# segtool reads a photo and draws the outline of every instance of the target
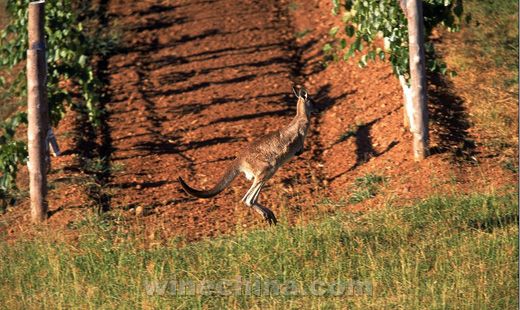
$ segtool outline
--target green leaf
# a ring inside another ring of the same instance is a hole
[[[78,60],[78,62],[82,67],[85,66],[87,58],[85,55],[81,55]]]
[[[359,59],[358,65],[360,68],[364,68],[367,64],[367,55],[363,55],[360,60]]]
[[[339,12],[339,0],[332,0],[332,6],[333,4],[332,13],[335,17]]]
[[[348,51],[344,54],[343,59],[346,61],[347,60],[354,55],[355,50],[354,45],[351,45]]]
[[[347,25],[345,28],[345,31],[348,36],[351,37],[353,36],[355,32],[355,28],[351,25]]]
[[[456,16],[461,17],[463,13],[463,7],[462,0],[457,0],[455,5],[453,9],[453,11]]]
[[[339,27],[337,26],[333,27],[329,30],[329,35],[333,37],[336,35],[339,29]]]
[[[428,69],[433,72],[437,69],[437,63],[436,61],[432,61],[431,64],[430,64]]]
[[[353,44],[355,50],[359,51],[363,50],[362,49],[361,39],[359,38],[357,38]]]
[[[373,49],[371,52],[370,50],[367,54],[368,59],[373,60],[375,60],[376,56],[376,53]]]
[[[326,53],[330,52],[333,48],[331,44],[327,43],[323,46],[323,52]]]
[[[353,5],[353,1],[351,0],[346,0],[344,5],[346,10],[350,11],[351,10],[352,10]]]
[[[342,21],[343,23],[347,23],[347,22],[351,21],[353,16],[352,13],[347,11],[348,12],[344,12],[342,17]]]
[[[345,39],[341,39],[340,41],[340,45],[341,49],[344,49],[347,45],[347,43]]]

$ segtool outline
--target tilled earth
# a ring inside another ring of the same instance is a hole
[[[181,175],[197,188],[211,187],[235,154],[257,137],[286,125],[294,115],[296,100],[290,88],[295,85],[303,85],[308,89],[317,109],[304,153],[281,168],[261,194],[260,201],[274,211],[282,222],[296,223],[337,211],[375,207],[387,202],[406,202],[434,194],[497,186],[510,182],[514,177],[496,167],[492,160],[479,162],[478,168],[472,161],[481,151],[471,143],[473,138],[460,101],[445,95],[449,91],[431,84],[430,108],[432,115],[432,156],[418,164],[411,159],[411,136],[402,126],[403,114],[400,88],[387,63],[374,63],[364,69],[358,68],[355,61],[324,66],[321,48],[329,39],[327,32],[338,21],[331,17],[329,0],[299,1],[251,0],[183,1],[147,0],[134,2],[112,0],[101,2],[106,14],[101,26],[119,34],[121,43],[117,51],[102,61],[99,69],[108,88],[104,103],[107,113],[100,131],[100,138],[89,138],[89,130],[84,128],[81,116],[71,111],[56,131],[65,153],[54,160],[50,193],[51,225],[73,227],[84,215],[88,205],[97,204],[106,211],[115,212],[150,232],[152,238],[165,239],[178,235],[193,240],[252,227],[266,227],[259,216],[239,202],[251,184],[241,175],[231,187],[212,200],[202,200],[187,196],[176,181]],[[386,179],[376,196],[358,204],[344,202],[356,189],[355,179],[370,173],[382,176]],[[20,223],[29,205],[26,200],[18,212],[12,212],[11,221]],[[9,230],[14,234],[17,226]]]
[[[176,180],[181,174],[195,186],[205,188],[212,186],[235,154],[254,138],[276,129],[289,122],[294,113],[295,100],[290,94],[290,87],[302,77],[295,76],[299,65],[285,4],[274,1],[176,1],[174,5],[166,2],[140,2],[130,5],[125,1],[112,1],[109,6],[110,17],[124,29],[125,52],[111,57],[108,63],[111,99],[108,103],[112,163],[123,167],[121,172],[112,176],[109,186],[113,189],[110,208],[131,208],[141,206],[151,209],[147,220],[164,223],[165,228],[181,234],[210,234],[229,230],[239,223],[246,225],[257,220],[255,214],[239,203],[241,197],[247,190],[248,184],[241,178],[232,189],[226,191],[215,199],[203,201],[191,198],[181,191]],[[278,176],[277,182],[287,183],[287,190],[295,203],[304,204],[317,187],[310,182],[313,164],[308,160],[297,160]],[[266,204],[272,204],[275,212],[281,212],[280,195],[275,196],[272,189],[267,188],[262,198]],[[293,182],[303,183],[293,190]]]

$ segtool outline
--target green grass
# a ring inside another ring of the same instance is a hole
[[[348,202],[354,204],[359,203],[371,198],[375,197],[379,190],[382,184],[386,181],[385,177],[371,173],[369,173],[362,177],[359,177],[355,179],[353,190],[351,195],[348,200]]]
[[[128,308],[277,308],[332,309],[336,308],[371,309],[395,308],[410,309],[478,308],[513,309],[518,308],[518,195],[476,195],[453,198],[439,197],[430,199],[411,207],[396,208],[391,206],[364,213],[336,215],[304,226],[290,227],[284,225],[180,246],[178,241],[172,240],[169,246],[152,246],[145,241],[146,235],[130,237],[122,233],[112,221],[101,219],[85,224],[77,242],[70,244],[43,237],[27,241],[20,240],[13,244],[0,242],[0,299],[6,308]],[[372,286],[372,294],[360,292],[339,297],[327,293],[323,296],[301,295],[238,295],[220,296],[211,295],[180,296],[172,295],[172,287],[148,286],[151,281],[194,281],[226,279],[231,281],[239,276],[243,279],[277,281],[281,283],[298,285],[308,289],[312,282],[320,279],[320,285],[342,281],[364,281]]]

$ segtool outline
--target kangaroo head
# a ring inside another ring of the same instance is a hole
[[[302,87],[301,86],[298,92],[297,92],[294,87],[292,89],[298,100],[297,103],[297,114],[300,115],[304,116],[304,115],[308,118],[309,118],[312,111],[312,106],[306,90]]]

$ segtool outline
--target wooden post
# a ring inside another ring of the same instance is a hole
[[[409,46],[410,71],[412,106],[412,111],[407,112],[411,116],[410,123],[410,129],[413,135],[413,148],[414,158],[417,162],[423,159],[428,155],[428,112],[426,96],[427,89],[426,86],[425,61],[424,38],[424,30],[422,6],[422,1],[418,0],[406,0],[406,14],[408,22]]]
[[[28,107],[28,145],[29,161],[28,163],[30,182],[31,215],[32,221],[36,223],[44,221],[47,217],[47,211],[48,207],[46,199],[47,191],[46,165],[47,149],[47,136],[49,125],[49,115],[46,90],[47,71],[45,49],[44,24],[44,7],[45,1],[29,2],[28,17],[28,29],[29,47],[27,51],[27,73]]]

